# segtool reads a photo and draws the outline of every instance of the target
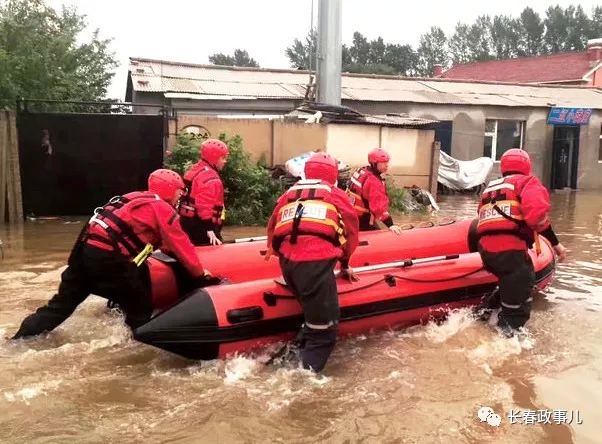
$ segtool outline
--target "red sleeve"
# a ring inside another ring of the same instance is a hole
[[[272,240],[274,232],[277,222],[277,216],[280,209],[284,203],[284,199],[285,195],[283,194],[278,200],[276,204],[272,214],[268,222],[267,231],[267,244],[269,248],[272,248]]]
[[[389,208],[389,200],[386,191],[385,184],[375,176],[371,174],[366,180],[364,184],[364,197],[368,200],[370,213],[374,214],[376,220],[383,221],[391,216],[388,210]]]
[[[212,202],[216,204],[222,204],[224,201],[224,189],[222,179],[216,178],[202,184],[199,180],[194,180],[192,187],[191,194],[197,202]],[[202,212],[205,207],[201,207],[197,205],[197,211]]]
[[[167,203],[159,200],[153,207],[156,219],[156,224],[161,241],[161,246],[175,255],[180,262],[194,278],[204,274],[204,269],[196,253],[195,248],[186,234],[181,228],[178,215],[175,210]]]
[[[524,219],[529,227],[539,232],[546,229],[550,224],[548,217],[551,206],[548,190],[543,185],[537,177],[533,176],[527,176],[520,192],[521,203]]]
[[[349,196],[339,188],[333,187],[333,202],[341,215],[346,231],[346,239],[347,241],[343,247],[344,259],[349,259],[356,249],[359,243],[359,221],[358,216],[349,199]]]

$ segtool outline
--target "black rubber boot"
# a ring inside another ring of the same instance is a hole
[[[303,332],[304,324],[302,326],[294,339],[290,342],[286,344],[275,354],[266,362],[266,365],[273,364],[287,364],[298,365],[301,360],[300,354],[304,344],[303,337]]]
[[[486,297],[484,301],[474,309],[474,313],[478,320],[485,322],[489,321],[493,311],[501,307],[501,299],[499,290],[498,286],[490,295]]]

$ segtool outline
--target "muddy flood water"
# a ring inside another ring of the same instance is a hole
[[[553,221],[556,232],[569,251],[569,261],[558,265],[552,287],[535,301],[526,339],[504,339],[487,326],[474,320],[466,310],[452,313],[442,325],[431,324],[347,339],[339,342],[323,376],[313,376],[304,371],[262,366],[260,358],[234,357],[224,361],[192,362],[134,341],[119,315],[107,310],[104,299],[90,296],[64,324],[46,336],[10,344],[5,338],[14,333],[23,317],[50,298],[55,291],[68,254],[82,222],[26,222],[22,230],[0,230],[4,254],[0,270],[0,444],[27,443],[385,443],[602,443],[602,195],[584,192],[553,193]],[[399,223],[446,217],[469,219],[475,215],[476,197],[441,197],[439,215],[412,215],[398,219]],[[481,407],[489,407],[502,418],[499,428],[480,421],[476,414]],[[227,238],[265,234],[262,228],[226,230]]]

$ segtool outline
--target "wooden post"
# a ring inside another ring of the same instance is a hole
[[[1,110],[0,115],[0,224],[4,224],[6,213],[6,204],[7,198],[6,194],[7,176],[7,163],[9,146],[8,129],[7,113]]]
[[[430,191],[433,196],[433,198],[437,199],[438,179],[438,175],[440,160],[440,153],[441,143],[438,141],[433,141],[431,155],[431,169],[429,177],[429,183]]]
[[[9,204],[10,214],[14,217],[9,221],[12,223],[23,223],[24,219],[20,168],[19,147],[18,134],[16,121],[16,117],[14,113],[9,113],[10,145],[9,165],[12,193],[12,210]]]
[[[0,223],[4,224],[6,216],[6,203],[8,203],[8,218],[10,224],[18,224],[23,222],[23,216],[22,195],[20,171],[19,159],[18,138],[15,115],[10,111],[5,110],[0,112]]]

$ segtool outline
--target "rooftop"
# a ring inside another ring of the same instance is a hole
[[[448,79],[467,79],[508,82],[531,83],[560,82],[587,82],[594,71],[602,67],[602,61],[591,62],[587,51],[580,52],[570,52],[547,55],[478,62],[456,65],[441,74],[441,78]]]
[[[544,85],[527,85],[518,83],[374,75],[343,73],[341,99],[350,102],[359,101],[449,104],[460,105],[487,105],[517,107],[549,107],[554,106],[602,108],[602,90],[595,88],[584,88],[576,86]],[[142,58],[130,58],[129,70],[131,78],[125,100],[131,100],[131,91],[163,93],[165,97],[198,100],[241,100],[274,99],[303,100],[310,73],[302,70],[229,67],[193,64]]]
[[[293,120],[302,119],[310,123],[318,120],[321,122],[372,125],[391,127],[416,128],[428,128],[433,124],[438,123],[437,120],[418,118],[403,114],[369,115],[361,113],[351,108],[344,106],[334,106],[318,103],[305,103],[293,111],[285,115],[285,118]]]

